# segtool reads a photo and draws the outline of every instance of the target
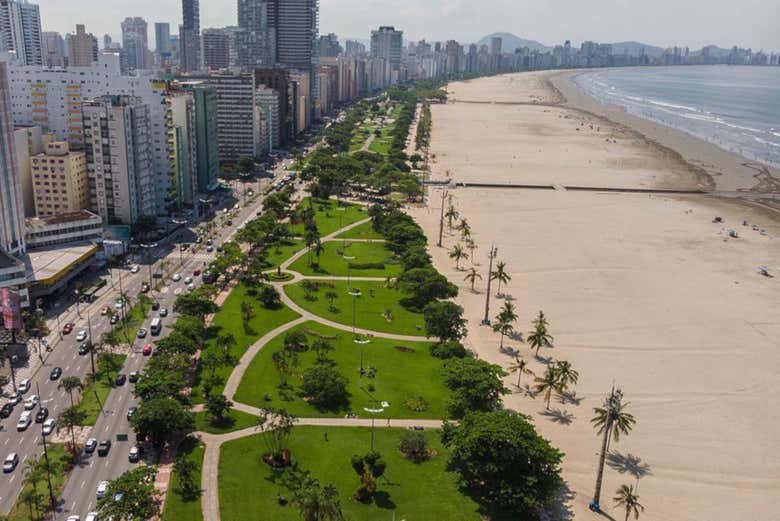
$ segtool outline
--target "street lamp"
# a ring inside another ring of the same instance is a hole
[[[374,404],[374,407],[364,407],[364,411],[369,412],[371,415],[372,422],[371,423],[371,438],[370,449],[372,453],[374,450],[374,441],[375,419],[375,415],[379,413],[384,412],[385,408],[379,406],[377,400],[372,400]],[[385,401],[381,404],[384,405]]]
[[[349,291],[350,287],[350,261],[354,260],[357,258],[354,256],[349,256],[342,254],[342,258],[346,261],[347,275],[347,288]]]
[[[12,355],[11,357],[10,364],[12,383],[14,391],[15,392],[17,392],[17,388],[15,378],[15,371],[14,366],[18,363],[19,357],[18,359],[18,355]]]
[[[362,294],[359,288],[356,288],[347,292],[353,297],[352,321],[352,330],[354,336],[356,333],[355,319],[356,315],[356,301]]]

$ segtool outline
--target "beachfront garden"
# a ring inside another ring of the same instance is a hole
[[[212,434],[223,434],[256,426],[258,421],[258,417],[236,409],[228,409],[222,412],[222,417],[218,418],[213,414],[207,410],[197,412],[194,414],[195,430]]]
[[[188,437],[183,440],[177,448],[176,459],[167,492],[162,517],[162,521],[201,521],[203,517],[201,506],[201,474],[204,452],[204,446],[196,438]]]
[[[382,235],[374,229],[371,222],[367,222],[359,225],[337,235],[336,237],[342,239],[383,239]]]
[[[236,401],[260,408],[284,408],[295,415],[303,417],[342,416],[349,411],[366,417],[364,408],[375,406],[377,401],[390,404],[376,417],[385,418],[444,418],[449,392],[443,381],[443,361],[430,355],[430,343],[420,342],[405,342],[374,337],[365,343],[354,343],[355,337],[351,333],[331,328],[315,322],[307,322],[278,336],[265,345],[248,367],[235,396]],[[339,392],[325,403],[318,403],[305,393],[305,384],[316,383],[318,378],[338,384]],[[364,372],[361,378],[361,357]]]
[[[270,269],[275,269],[292,256],[299,251],[304,248],[304,244],[302,240],[296,239],[280,239],[267,246],[264,252],[264,267]]]
[[[344,227],[368,217],[365,206],[328,199],[327,200],[308,197],[303,199],[292,216],[291,232],[297,236],[304,236],[306,227],[305,221],[314,222],[321,238],[326,236]]]
[[[321,249],[300,257],[288,268],[304,275],[317,276],[345,276],[350,275],[356,277],[395,277],[400,274],[402,268],[399,257],[388,249],[383,242],[362,242],[334,241],[322,242]]]

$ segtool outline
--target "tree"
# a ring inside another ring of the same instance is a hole
[[[528,416],[509,411],[490,412],[470,412],[456,425],[446,422],[442,432],[442,441],[451,451],[449,467],[458,472],[461,482],[478,496],[478,501],[490,504],[512,513],[518,519],[532,519],[538,506],[551,504],[563,484],[560,465],[564,455],[536,432]]]
[[[199,318],[202,322],[206,315],[215,313],[218,309],[215,303],[200,292],[195,291],[188,293],[183,293],[177,296],[173,307],[174,311],[182,315],[188,315]]]
[[[555,367],[548,367],[542,377],[538,377],[534,380],[536,384],[534,388],[536,393],[545,393],[546,408],[549,409],[552,392],[560,393],[561,389],[559,383],[559,376]]]
[[[260,289],[257,297],[266,309],[274,309],[280,306],[281,300],[279,292],[271,284],[263,284]]]
[[[100,371],[105,374],[108,384],[111,385],[113,381],[112,373],[116,373],[122,368],[121,358],[110,353],[102,352],[98,356],[98,360]]]
[[[319,338],[314,341],[312,345],[312,350],[316,353],[317,357],[317,363],[321,364],[325,364],[329,361],[328,354],[335,349],[331,343],[324,339]]]
[[[470,282],[472,292],[476,291],[475,290],[475,283],[477,279],[481,280],[482,276],[477,272],[476,268],[471,267],[469,272],[464,279],[465,281]]]
[[[418,431],[404,431],[399,438],[399,451],[414,462],[420,462],[430,458],[430,451],[428,447],[427,439],[423,433]]]
[[[78,408],[73,406],[64,410],[57,418],[56,423],[58,428],[67,428],[71,437],[71,452],[74,460],[78,454],[75,438],[74,428],[83,424],[86,418],[86,413]]]
[[[142,402],[135,414],[131,417],[130,422],[137,435],[142,438],[148,438],[156,447],[161,448],[168,441],[172,439],[179,433],[194,428],[194,418],[192,413],[178,401],[170,398],[154,398]]]
[[[73,391],[83,389],[83,385],[80,379],[76,376],[66,376],[58,383],[58,388],[68,392],[72,408],[74,406],[73,395]]]
[[[255,170],[255,162],[253,158],[247,156],[239,158],[238,165],[240,172],[243,173],[253,174]]]
[[[325,297],[328,301],[329,303],[329,311],[334,312],[335,312],[336,309],[334,305],[334,301],[338,298],[338,294],[334,291],[330,290],[325,293]]]
[[[381,454],[373,450],[364,456],[352,455],[351,463],[353,468],[360,478],[361,483],[353,495],[354,499],[361,502],[368,502],[375,496],[377,488],[376,480],[382,476],[386,469],[386,463],[381,458]]]
[[[232,349],[237,343],[234,336],[230,333],[226,333],[217,336],[215,343],[216,347],[220,349],[223,359],[226,363],[230,363],[233,358],[231,351]]]
[[[110,329],[103,333],[100,338],[101,345],[105,345],[109,346],[109,351],[113,352],[121,343],[117,329]],[[90,342],[93,340],[89,337],[88,342]],[[130,340],[127,342],[130,343]]]
[[[286,351],[303,352],[308,350],[308,339],[305,333],[301,329],[296,329],[285,334],[283,341],[284,348]]]
[[[315,226],[314,228],[307,229],[304,234],[304,242],[308,249],[307,251],[308,265],[312,267],[312,254],[314,250],[315,245],[320,242],[320,236]]]
[[[456,260],[456,270],[460,270],[459,263],[462,259],[467,258],[467,255],[461,244],[456,244],[453,248],[449,253],[449,257]]]
[[[410,297],[404,298],[401,303],[406,307],[417,311],[421,310],[429,303],[435,300],[452,298],[457,296],[457,287],[451,283],[442,275],[432,267],[427,267],[423,268],[416,268],[406,271],[399,276],[397,280],[399,290]]]
[[[630,514],[633,514],[635,519],[639,518],[640,511],[644,512],[644,506],[639,503],[639,496],[635,494],[633,486],[623,484],[617,489],[616,494],[613,500],[617,506],[622,506],[626,510],[625,521],[628,521]]]
[[[173,471],[176,476],[176,480],[182,496],[186,499],[193,499],[200,495],[200,485],[197,480],[198,466],[195,462],[183,455],[179,455],[176,459],[173,466]]]
[[[39,511],[43,506],[44,500],[44,496],[38,493],[37,487],[43,478],[43,471],[38,458],[26,462],[24,470],[25,471],[23,483],[30,486],[31,494],[23,498],[23,500],[30,510],[31,514],[31,519],[39,519]],[[32,510],[35,509],[35,517],[32,517]]]
[[[566,361],[557,361],[555,365],[555,370],[558,377],[559,392],[564,393],[569,387],[569,385],[577,383],[579,375],[578,371],[574,370],[570,362]]]
[[[547,328],[548,324],[544,313],[540,310],[537,318],[533,322],[535,330],[528,335],[528,342],[532,349],[536,349],[535,356],[538,358],[539,347],[553,348],[553,337],[547,333]]]
[[[324,410],[338,410],[348,404],[349,394],[347,390],[348,379],[333,367],[324,365],[316,365],[305,370],[302,377],[301,389],[304,395],[309,398],[310,402],[319,409]]]
[[[451,398],[448,404],[448,410],[452,416],[458,418],[463,416],[469,411],[493,411],[501,406],[501,397],[510,391],[504,387],[502,379],[507,375],[500,366],[489,363],[483,360],[466,357],[449,359],[444,366],[444,382],[447,387],[452,390]]]
[[[249,323],[256,315],[255,311],[251,304],[246,301],[242,301],[240,305],[242,321],[245,329],[247,328]]]
[[[523,374],[534,375],[533,371],[529,368],[527,362],[523,359],[516,355],[515,359],[515,363],[510,365],[507,369],[510,373],[518,372],[518,378],[516,386],[519,388],[520,386],[520,381]]]
[[[604,401],[603,406],[594,408],[595,415],[591,420],[594,426],[598,428],[597,434],[603,435],[601,452],[599,456],[599,462],[594,496],[591,502],[592,507],[598,509],[599,505],[605,460],[609,447],[610,436],[617,442],[621,435],[627,435],[633,428],[636,422],[635,417],[624,409],[630,404],[623,402],[623,394],[621,390],[613,388],[610,394]]]
[[[472,263],[474,263],[474,252],[477,248],[476,242],[475,242],[471,236],[465,236],[464,240],[466,247],[470,252],[470,258]]]
[[[448,221],[448,229],[451,233],[453,226],[453,221],[459,217],[459,213],[455,207],[451,203],[445,212],[444,216]]]
[[[503,307],[496,318],[496,322],[493,326],[493,331],[501,333],[500,345],[500,349],[503,350],[504,335],[511,335],[514,331],[513,323],[518,319],[514,306],[511,302],[505,302]]]
[[[294,491],[293,503],[297,506],[303,521],[343,521],[344,517],[341,508],[338,491],[334,485],[330,484],[320,489],[319,482],[315,479],[311,478]]]
[[[147,364],[133,387],[132,391],[135,396],[143,401],[149,400],[153,398],[169,398],[182,399],[181,390],[188,386],[187,377],[191,362],[190,354],[182,353],[167,353],[163,356],[152,357]],[[207,354],[213,351],[206,351],[202,358],[208,359]],[[207,397],[209,389],[204,385]],[[206,367],[205,363],[202,367]]]
[[[233,402],[228,399],[222,394],[208,396],[206,403],[206,410],[212,419],[213,423],[218,424],[224,422],[225,418],[225,414],[229,413],[233,406]]]
[[[157,495],[154,485],[157,469],[153,466],[139,466],[125,472],[116,479],[109,482],[107,493],[103,499],[98,500],[97,508],[101,519],[112,519],[118,521],[143,521],[155,517],[159,514],[159,505],[157,499]]]
[[[463,308],[452,302],[446,301],[430,302],[424,309],[424,318],[426,334],[427,337],[437,337],[442,341],[459,340],[465,336],[467,332],[466,327],[466,321],[463,317]]]
[[[402,252],[400,257],[403,271],[407,271],[416,268],[423,268],[431,266],[431,258],[424,246],[412,244],[403,252]]]
[[[501,290],[501,283],[506,284],[511,281],[511,277],[506,271],[506,263],[500,260],[496,265],[496,269],[490,274],[491,280],[498,280],[497,295],[502,295]]]
[[[455,227],[455,229],[461,232],[462,238],[471,237],[471,228],[466,218],[462,218],[459,222]]]
[[[290,462],[290,454],[287,445],[297,418],[284,409],[264,409],[262,418],[258,418],[258,427],[265,435],[260,437],[270,451],[264,455],[264,460],[272,466],[287,466]]]

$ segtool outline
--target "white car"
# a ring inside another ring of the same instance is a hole
[[[35,408],[39,401],[39,398],[37,394],[32,394],[26,401],[25,399],[24,407],[25,411],[30,411]]]
[[[6,473],[12,472],[15,469],[19,462],[19,456],[15,453],[10,453],[4,461],[3,466],[3,472]]]
[[[24,431],[28,428],[31,423],[31,413],[28,411],[24,411],[21,415],[18,421],[16,426],[18,431]]]
[[[109,482],[107,481],[101,481],[98,486],[97,489],[96,496],[98,500],[103,499],[106,495],[109,484]]]
[[[191,283],[187,287],[188,291],[190,291],[190,292],[195,290],[195,285]]]
[[[88,513],[85,519],[85,521],[98,521],[98,513],[96,512],[91,512],[89,513]]]
[[[50,435],[54,430],[56,423],[56,422],[54,418],[48,418],[43,424],[42,431],[44,436]]]
[[[140,269],[138,265],[133,265],[130,269],[131,273],[138,273]]]
[[[22,394],[26,393],[30,390],[31,384],[29,379],[23,379],[17,386],[17,390]]]
[[[172,280],[175,282],[179,282],[177,281],[181,280],[181,275],[178,273],[177,273],[173,275]]]
[[[87,332],[85,330],[81,330],[77,333],[76,340],[78,342],[80,342],[86,340],[87,336]]]
[[[80,521],[80,516],[76,515],[71,515],[70,517],[69,515],[66,521]]]
[[[186,285],[187,284],[191,284],[193,281],[194,280],[190,277],[186,277],[184,281]]]

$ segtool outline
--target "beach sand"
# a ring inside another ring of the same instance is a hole
[[[436,248],[441,189],[430,189],[428,207],[410,210],[428,233],[435,265],[461,288],[457,301],[464,306],[470,329],[465,342],[478,356],[507,367],[514,357],[498,351],[499,336],[480,323],[484,313],[489,245],[494,242],[513,279],[507,289],[519,313],[518,327],[525,335],[540,308],[549,318],[556,345],[541,356],[569,360],[580,374],[575,403],[562,403],[555,397],[548,413],[541,397],[532,398],[514,386],[517,375],[508,376],[506,406],[532,416],[540,432],[565,452],[564,477],[572,494],[566,503],[570,516],[558,515],[556,519],[598,519],[586,506],[593,492],[600,441],[589,420],[613,384],[622,388],[638,423],[631,434],[612,445],[600,504],[616,520],[624,517],[611,500],[619,484],[637,484],[646,520],[775,520],[780,510],[780,415],[775,400],[780,387],[780,221],[772,210],[736,199],[696,196],[461,187],[450,190],[454,205],[469,222],[478,246],[474,259],[483,276],[474,294],[446,252],[460,240],[457,231],[444,231],[444,248]],[[689,150],[670,151],[620,124],[598,119],[602,131],[577,131],[572,122],[588,116],[571,108],[524,105],[506,106],[457,102],[433,106],[432,176],[466,182],[660,188],[700,188],[713,185],[701,169],[682,160]],[[451,97],[481,101],[554,97],[543,73],[527,73],[532,78],[502,83],[495,78],[450,84]],[[538,375],[547,367],[523,343],[507,340],[506,345],[519,351]],[[777,277],[769,279],[755,273],[757,265],[769,265]],[[611,146],[602,146],[603,134],[621,129]],[[741,225],[743,219],[766,229],[766,236]],[[496,315],[504,299],[491,298],[490,318]],[[727,237],[730,227],[740,233],[738,240]],[[511,91],[499,95],[497,81]],[[699,142],[697,152],[715,147]],[[723,217],[723,225],[711,222],[715,215]],[[480,82],[488,84],[480,98]],[[737,188],[744,181],[727,181]],[[706,160],[719,156],[711,150]]]

